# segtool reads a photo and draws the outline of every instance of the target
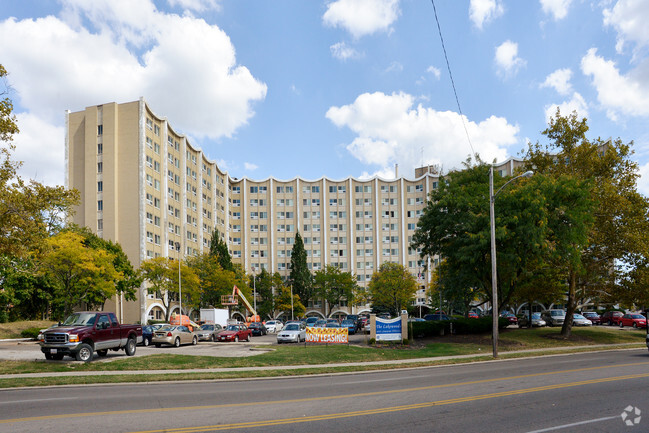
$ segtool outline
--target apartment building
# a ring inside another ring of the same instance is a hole
[[[110,103],[88,107],[84,111],[66,113],[66,186],[80,191],[81,201],[72,219],[75,224],[88,227],[100,236],[120,243],[135,267],[146,259],[162,256],[180,258],[208,251],[213,230],[217,230],[227,243],[234,262],[240,263],[248,274],[262,269],[288,276],[292,248],[297,231],[303,236],[309,269],[315,272],[330,264],[354,274],[360,286],[366,286],[375,270],[386,261],[397,262],[407,267],[421,284],[414,305],[426,305],[424,289],[430,279],[417,252],[409,247],[419,217],[424,209],[427,195],[438,186],[438,175],[433,167],[417,168],[414,178],[399,177],[391,180],[379,178],[334,180],[328,178],[279,180],[272,178],[257,180],[232,178],[182,134],[176,132],[166,118],[155,114],[143,98],[137,101],[120,104]],[[107,302],[106,308],[117,312],[121,320],[129,322],[164,318],[162,301],[142,287],[136,302],[128,302],[118,297]],[[510,159],[497,166],[502,175],[510,174],[522,161]],[[332,313],[360,312],[364,310],[342,305]],[[318,303],[307,306],[307,314],[321,314]],[[427,264],[430,271],[435,265],[434,260]]]

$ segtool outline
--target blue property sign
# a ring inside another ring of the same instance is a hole
[[[376,322],[376,341],[387,341],[402,340],[402,327],[401,318],[389,319],[382,319],[377,317],[375,320]]]

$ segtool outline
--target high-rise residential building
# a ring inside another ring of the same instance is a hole
[[[423,211],[428,194],[438,186],[438,174],[433,166],[417,168],[414,178],[329,179],[255,180],[231,177],[182,134],[176,132],[167,118],[156,115],[143,98],[137,101],[120,104],[109,103],[66,114],[66,186],[80,191],[81,202],[72,218],[73,223],[88,227],[99,236],[119,243],[136,268],[144,260],[160,256],[182,258],[209,250],[212,233],[215,229],[226,242],[234,262],[241,264],[248,274],[262,269],[288,277],[291,251],[298,230],[304,241],[309,269],[315,272],[330,264],[354,274],[360,286],[366,286],[372,274],[385,261],[397,262],[407,267],[421,284],[414,305],[426,305],[424,289],[436,260],[430,261],[428,274],[424,274],[424,264],[416,251],[409,247],[419,217]],[[105,308],[116,311],[122,321],[142,321],[164,318],[164,307],[160,299],[142,287],[135,302],[127,302],[118,297],[107,302]],[[522,161],[511,158],[497,167],[502,175],[510,174]],[[343,304],[332,309],[332,314],[351,312],[352,307]],[[321,314],[321,306],[316,303],[307,306],[307,314]],[[356,313],[365,310],[354,308]]]

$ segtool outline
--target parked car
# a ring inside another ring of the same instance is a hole
[[[265,323],[265,326],[267,330],[267,332],[272,333],[276,333],[282,330],[283,326],[282,322],[278,320],[270,320]]]
[[[305,324],[307,327],[314,326],[318,320],[321,320],[317,317],[310,317],[306,318]]]
[[[599,315],[595,312],[583,312],[582,315],[592,322],[593,325],[598,325],[601,323],[601,319]]]
[[[546,310],[541,313],[541,318],[546,322],[548,326],[556,326],[563,325],[565,318],[565,311],[560,309],[552,309],[550,310]]]
[[[425,322],[425,319],[421,318],[414,317],[410,317],[409,319],[408,317],[408,322]]]
[[[318,319],[312,326],[316,327],[320,327],[322,328],[326,327],[327,321],[324,319]]]
[[[325,327],[328,328],[342,328],[341,324],[336,321],[332,322],[328,322]]]
[[[573,320],[572,325],[575,326],[591,326],[592,322],[584,316],[580,314],[574,313],[573,316]]]
[[[619,323],[620,318],[625,314],[619,311],[606,311],[601,317],[601,324],[607,324],[610,326],[614,325],[618,325]]]
[[[343,327],[347,327],[348,331],[348,334],[355,334],[357,329],[357,325],[355,321],[350,319],[346,319],[342,321],[341,326]]]
[[[326,320],[326,324],[332,323],[336,323],[340,324],[341,323],[337,320],[339,319],[331,318],[327,318]]]
[[[253,336],[262,336],[267,334],[267,330],[264,324],[260,322],[253,322],[248,325],[248,328],[251,332]]]
[[[147,346],[151,345],[153,334],[153,330],[152,326],[148,325],[143,325],[142,328],[142,345]]]
[[[518,320],[517,316],[510,312],[508,312],[501,316],[502,317],[507,318],[510,324],[511,325],[516,325],[518,324]]]
[[[223,327],[218,324],[204,324],[195,332],[198,337],[199,341],[217,341],[218,334],[223,331]]]
[[[306,324],[302,323],[287,323],[283,330],[277,334],[277,344],[294,342],[298,343],[302,341],[306,341]]]
[[[367,320],[364,325],[363,328],[363,332],[369,334],[371,333],[371,324],[370,320]]]
[[[478,314],[472,311],[468,313],[468,318],[475,318],[475,319],[479,318]]]
[[[351,314],[346,316],[345,320],[351,320],[355,323],[355,328],[354,333],[358,331],[362,328],[363,324],[363,321],[360,315]]]
[[[619,325],[621,329],[625,326],[631,326],[634,328],[646,328],[647,324],[646,319],[642,314],[636,313],[630,313],[622,316],[619,320]]]
[[[531,324],[532,327],[541,327],[546,326],[546,322],[541,317],[541,313],[532,313],[532,317]],[[518,323],[519,327],[529,327],[529,314],[523,314],[518,319]]]
[[[432,314],[428,314],[424,316],[424,320],[429,321],[433,321],[450,320],[450,319],[446,314],[442,313],[436,313]]]
[[[187,326],[171,325],[167,325],[154,332],[152,343],[158,348],[163,345],[173,345],[174,347],[178,347],[183,344],[189,344],[196,345],[198,342],[198,338]]]
[[[241,340],[247,341],[251,341],[252,332],[243,324],[232,324],[227,326],[225,330],[221,332],[218,336],[218,341],[223,342],[231,342],[229,341],[237,342]]]

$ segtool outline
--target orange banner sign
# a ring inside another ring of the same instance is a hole
[[[306,332],[306,341],[315,343],[348,344],[348,328],[325,328],[307,327]]]

